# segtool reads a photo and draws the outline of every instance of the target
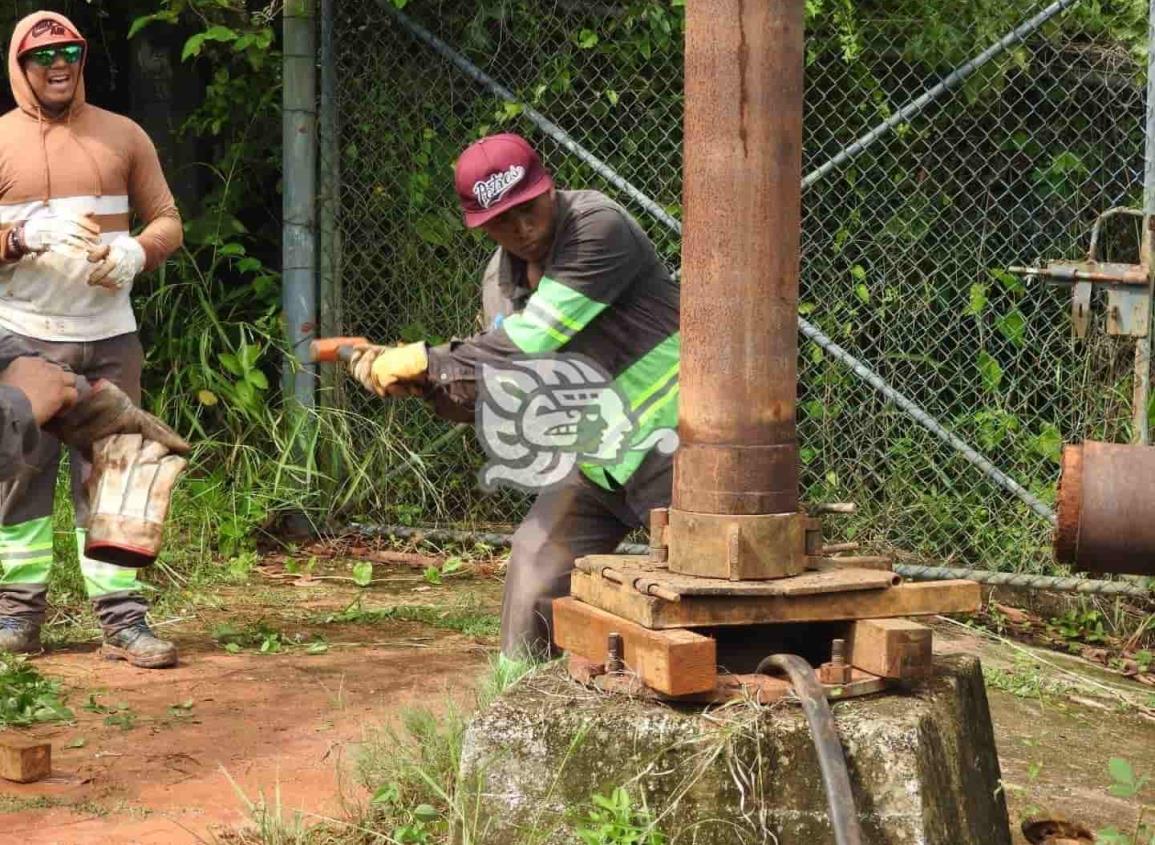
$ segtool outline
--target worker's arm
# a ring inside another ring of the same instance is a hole
[[[36,469],[37,450],[40,442],[40,427],[63,410],[73,405],[78,397],[76,375],[57,365],[37,356],[22,356],[7,359],[0,371],[0,481],[8,481],[22,474]]]
[[[135,238],[142,248],[145,256],[144,271],[152,270],[162,265],[167,258],[181,246],[183,239],[182,221],[161,166],[155,145],[143,129],[133,124],[132,152],[128,186],[130,206],[137,217],[145,223],[144,228]]]
[[[481,365],[526,356],[545,355],[561,350],[626,290],[645,265],[647,252],[621,211],[613,208],[598,208],[579,219],[564,243],[556,244],[554,261],[522,311],[505,317],[498,326],[464,340],[457,340],[428,350],[426,397],[440,416],[458,420],[471,420],[476,399],[478,370]]]
[[[40,438],[40,431],[33,414],[32,407],[27,395],[20,389],[0,382],[0,481],[9,481],[34,467],[36,453]]]
[[[108,244],[89,251],[89,260],[94,265],[88,276],[88,284],[118,291],[131,284],[139,272],[156,269],[181,245],[183,237],[181,219],[161,168],[155,146],[142,128],[131,122],[130,135],[130,158],[128,182],[129,203],[136,216],[146,222],[138,236],[122,235]]]

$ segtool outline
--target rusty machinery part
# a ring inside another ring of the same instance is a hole
[[[664,588],[661,584],[651,579],[643,578],[631,578],[625,574],[610,567],[603,567],[600,574],[603,578],[614,583],[631,587],[638,592],[646,595],[650,595],[668,602],[678,602],[682,599],[680,595]]]
[[[671,507],[669,511],[669,547],[667,561],[670,571],[679,574],[735,580],[768,580],[798,575],[806,569],[807,536],[812,520],[802,513],[740,515],[696,513]]]
[[[1021,829],[1024,836],[1031,845],[1093,845],[1096,836],[1084,825],[1059,818],[1028,818],[1022,822]]]
[[[796,655],[780,654],[770,656],[761,661],[756,670],[758,674],[770,674],[773,669],[781,670],[788,676],[808,722],[817,754],[828,804],[831,824],[834,831],[836,845],[862,845],[862,836],[854,797],[851,787],[845,756],[826,694],[814,670],[807,661]]]
[[[1030,278],[1035,277],[1058,283],[1095,282],[1099,283],[1142,286],[1148,284],[1147,271],[1145,265],[1136,265],[1096,262],[1049,262],[1045,268],[1012,266],[1007,268],[1008,272]]]
[[[852,679],[852,667],[846,662],[846,641],[842,639],[833,639],[831,653],[831,660],[819,667],[818,674],[819,681],[825,686],[834,685],[843,685],[849,683]]]
[[[816,565],[826,555],[819,514],[853,514],[858,509],[853,502],[810,504],[804,511],[788,514],[705,514],[689,512],[673,507],[651,510],[649,555],[652,561],[678,574],[732,580],[767,580],[795,576]],[[890,559],[875,556],[835,560],[832,565],[890,568]],[[854,544],[845,544],[839,548],[858,547]]]
[[[1100,214],[1093,225],[1087,255],[1082,261],[1050,261],[1043,267],[1010,266],[1008,272],[1028,278],[1038,278],[1050,283],[1072,286],[1071,318],[1074,337],[1085,338],[1091,323],[1092,287],[1097,284],[1106,288],[1107,306],[1107,335],[1143,338],[1148,336],[1150,320],[1150,277],[1151,231],[1146,226],[1141,235],[1139,265],[1099,261],[1099,240],[1103,222],[1111,217],[1124,216],[1144,218],[1144,211],[1116,206]]]
[[[1151,480],[1155,475],[1155,447],[1086,441],[1081,444],[1068,444],[1063,449],[1058,502],[1058,523],[1054,537],[1054,553],[1056,560],[1081,570],[1146,575],[1155,574],[1155,498],[1149,494]]]
[[[605,664],[605,671],[610,674],[618,674],[624,671],[625,667],[624,658],[624,646],[623,639],[620,633],[612,632],[608,635],[607,642],[607,656]]]
[[[1155,598],[1153,591],[1139,583],[980,570],[956,567],[941,567],[896,563],[893,567],[894,572],[905,579],[916,581],[971,580],[984,584],[1027,590],[1123,596],[1144,600]],[[492,532],[473,532],[431,527],[351,523],[346,528],[369,537],[387,537],[405,540],[441,542],[479,543],[496,548],[510,548],[512,535]],[[623,543],[616,548],[613,554],[646,556],[650,551],[647,545]]]
[[[1122,206],[1117,206],[1105,210],[1097,216],[1090,233],[1087,260],[1092,261],[1098,260],[1098,247],[1103,221],[1119,216],[1128,216],[1142,220],[1146,215],[1142,209],[1133,208]],[[1142,253],[1146,255],[1146,249]]]
[[[667,539],[669,516],[668,508],[655,508],[650,511],[649,540],[649,553],[651,560],[655,563],[666,563],[668,559],[668,543]]]
[[[681,444],[675,456],[673,506],[685,512],[734,515],[793,514],[798,510],[799,462],[795,425],[804,45],[802,0],[773,3],[745,3],[740,0],[703,0],[686,5],[685,46],[684,184],[685,227],[682,247],[681,334],[679,429]],[[676,565],[679,536],[670,526],[670,564]]]
[[[611,672],[606,663],[590,660],[569,652],[567,660],[569,674],[575,681],[605,693],[658,702],[689,704],[722,704],[730,702],[751,702],[764,706],[782,703],[797,703],[795,698],[790,697],[792,689],[788,681],[780,677],[763,674],[732,674],[719,671],[716,689],[707,692],[676,696],[668,695],[645,685],[626,665],[621,672]],[[839,701],[879,694],[897,686],[896,682],[852,668],[850,682],[835,684],[823,684],[823,691],[828,701]]]

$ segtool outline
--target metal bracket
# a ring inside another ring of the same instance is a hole
[[[1090,305],[1092,290],[1092,283],[1088,280],[1075,283],[1072,298],[1071,315],[1074,335],[1081,339],[1086,336],[1090,321]]]
[[[1116,336],[1145,337],[1149,330],[1151,299],[1149,252],[1149,238],[1145,233],[1141,247],[1142,264],[1126,264],[1100,261],[1097,254],[1103,221],[1114,216],[1144,217],[1141,211],[1125,208],[1112,208],[1098,216],[1092,228],[1087,256],[1084,261],[1051,261],[1044,267],[1008,267],[1009,272],[1028,278],[1037,278],[1052,284],[1073,286],[1071,311],[1073,333],[1076,338],[1085,338],[1090,325],[1092,289],[1095,284],[1106,287],[1108,303],[1107,333]]]
[[[1108,287],[1107,331],[1108,335],[1121,336],[1145,337],[1149,332],[1150,296],[1146,289]]]

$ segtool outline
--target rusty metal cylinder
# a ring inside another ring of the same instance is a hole
[[[685,229],[682,252],[680,449],[676,452],[673,508],[707,514],[778,514],[798,511],[799,464],[795,425],[803,84],[803,0],[696,0],[686,5],[684,201]]]
[[[1155,575],[1155,446],[1087,442],[1065,446],[1063,452],[1054,549],[1055,559],[1083,571]]]

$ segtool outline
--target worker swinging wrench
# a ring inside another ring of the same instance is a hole
[[[596,190],[558,190],[536,152],[519,135],[501,134],[481,139],[461,153],[454,178],[467,228],[481,228],[497,245],[481,280],[486,331],[439,346],[421,342],[385,347],[347,338],[320,342],[315,356],[342,360],[362,386],[381,398],[415,394],[427,400],[439,416],[457,422],[474,422],[490,456],[505,455],[506,465],[493,465],[491,476],[537,492],[535,501],[513,538],[502,611],[502,657],[508,661],[533,661],[551,655],[551,600],[569,593],[569,577],[578,556],[612,552],[629,531],[648,523],[650,509],[669,506],[672,484],[671,436],[677,420],[679,289],[640,226],[623,208]]]

